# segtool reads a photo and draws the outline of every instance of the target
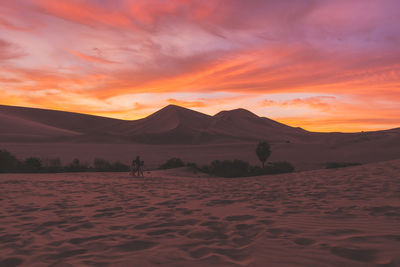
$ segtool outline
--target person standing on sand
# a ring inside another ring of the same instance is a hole
[[[141,175],[144,179],[144,161],[142,161],[140,162],[139,171],[140,173],[139,176]]]
[[[137,167],[135,159],[134,161],[133,159],[130,167],[130,173],[132,177],[135,177],[136,175]]]
[[[136,169],[135,170],[135,174],[137,171],[137,175],[140,176],[140,165],[141,161],[140,160],[140,156],[137,156],[135,162]]]

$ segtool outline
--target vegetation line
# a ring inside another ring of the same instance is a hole
[[[0,150],[0,173],[52,173],[75,172],[127,172],[130,170],[129,166],[118,161],[111,163],[104,159],[99,158],[95,158],[92,166],[85,162],[82,163],[79,159],[75,159],[70,163],[62,166],[60,158],[52,158],[43,160],[37,157],[30,157],[23,160],[19,160],[11,153],[5,150]]]

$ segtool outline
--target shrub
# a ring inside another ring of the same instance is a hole
[[[129,166],[118,161],[116,162],[115,162],[110,166],[110,170],[117,172],[126,172],[130,171],[130,167]]]
[[[43,167],[49,172],[62,172],[63,169],[60,158],[52,158],[54,159],[49,159],[47,162],[47,166]]]
[[[179,158],[178,158],[175,157],[170,159],[165,163],[160,166],[160,169],[168,169],[181,167],[185,166],[185,163]]]
[[[294,167],[291,163],[283,161],[284,162],[276,162],[268,164],[264,169],[264,174],[273,174],[284,173],[288,173],[293,172],[295,168]]]
[[[249,169],[250,167],[248,163],[244,161],[240,160],[227,160],[221,161],[217,160],[212,162],[209,168],[209,173],[212,174],[222,177],[240,177],[247,176],[249,173]]]
[[[203,166],[200,170],[207,173],[221,177],[231,178],[236,177],[257,176],[269,174],[287,173],[295,171],[293,165],[288,162],[280,162],[270,163],[263,168],[258,166],[252,166],[248,163],[244,161],[240,160],[232,160],[234,161],[227,160],[221,161],[217,160],[208,165]]]
[[[11,172],[16,172],[20,165],[20,161],[12,154],[9,152],[5,150],[0,150],[0,173]]]
[[[64,168],[66,172],[78,172],[87,171],[89,169],[87,164],[81,164],[79,160],[80,159],[75,158],[73,161]]]
[[[326,163],[326,169],[336,168],[340,168],[352,166],[358,166],[362,164],[360,163],[343,162],[330,162]]]
[[[110,171],[111,169],[111,165],[107,160],[100,158],[95,158],[94,161],[94,170],[97,171]]]
[[[23,169],[25,172],[34,173],[41,172],[43,169],[42,162],[40,158],[34,157],[30,157],[26,159],[25,160],[23,164]]]
[[[189,162],[191,163],[186,163],[186,166],[191,168],[196,169],[198,170],[199,168],[196,163]]]
[[[19,161],[16,157],[9,152],[4,150],[0,150],[0,173],[21,172],[35,173],[42,172],[81,172],[93,170],[98,171],[105,171],[126,172],[130,170],[129,166],[118,161],[111,164],[107,161],[103,159],[97,158],[94,161],[94,168],[89,167],[89,163],[81,163],[79,159],[75,159],[70,163],[63,167],[60,158],[46,159],[43,162],[40,158],[34,157],[26,158],[23,162]]]

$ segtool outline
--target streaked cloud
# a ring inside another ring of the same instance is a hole
[[[72,55],[73,54],[82,59],[88,61],[92,61],[104,64],[118,64],[118,62],[114,61],[108,60],[99,56],[89,55],[84,54],[76,51],[72,51]]]

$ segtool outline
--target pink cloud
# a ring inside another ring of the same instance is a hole
[[[35,7],[40,12],[63,19],[73,22],[89,26],[101,26],[103,25],[117,27],[128,27],[132,26],[132,21],[119,10],[110,10],[100,5],[95,3],[95,1],[63,0],[56,1],[46,0],[30,0]]]
[[[315,109],[323,111],[329,111],[335,103],[336,97],[330,96],[314,96],[316,97],[299,98],[283,101],[275,101],[267,99],[262,101],[261,105],[266,107],[271,106],[287,107],[302,106],[306,106]]]
[[[14,101],[13,93],[18,92],[18,98],[22,103],[48,105],[44,99],[23,97],[44,90],[59,90],[60,94],[76,93],[70,103],[53,95],[54,105],[79,110],[79,105],[86,103],[106,103],[109,98],[130,94],[149,93],[166,95],[163,103],[168,101],[190,107],[198,108],[205,112],[218,109],[221,100],[202,99],[201,95],[218,92],[252,96],[259,100],[268,98],[268,94],[297,93],[316,95],[336,95],[339,99],[331,99],[324,97],[296,98],[286,101],[264,100],[263,107],[287,108],[293,106],[309,110],[311,115],[335,116],[340,119],[350,112],[364,119],[368,110],[376,112],[380,118],[392,118],[392,114],[399,114],[400,98],[398,93],[400,77],[400,53],[399,44],[400,3],[395,0],[371,1],[356,0],[320,1],[309,0],[295,1],[256,0],[252,1],[234,0],[203,1],[199,0],[118,0],[112,1],[80,0],[23,0],[19,1],[4,1],[0,7],[0,62],[2,90],[8,91],[7,96]],[[224,108],[237,108],[238,104],[253,107],[247,98],[243,103],[228,98],[224,103]],[[172,95],[185,92],[193,94],[193,99],[182,98]],[[344,99],[352,99],[352,103],[340,102]],[[334,117],[329,121],[336,124]]]
[[[22,52],[21,52],[20,48],[14,44],[8,42],[4,40],[0,39],[0,60],[8,60],[22,57],[26,54]]]
[[[98,56],[93,56],[84,54],[76,51],[72,51],[72,55],[73,54],[82,59],[86,61],[99,62],[97,63],[108,64],[119,64],[119,62],[108,60]]]

